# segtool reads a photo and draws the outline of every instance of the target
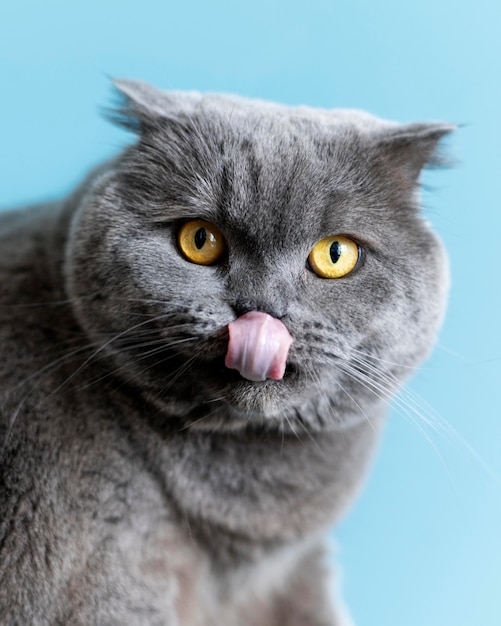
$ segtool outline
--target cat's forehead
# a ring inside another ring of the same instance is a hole
[[[313,121],[317,126],[350,125],[368,132],[384,130],[393,127],[398,127],[397,123],[381,119],[364,111],[356,109],[327,109],[280,104],[255,98],[244,97],[231,94],[190,92],[186,91],[166,91],[158,89],[140,81],[119,79],[113,81],[116,88],[128,103],[124,108],[118,110],[118,117],[112,117],[116,122],[126,122],[130,115],[144,120],[161,118],[178,119],[185,117],[219,117],[234,126],[243,120],[254,121],[259,118],[289,120],[298,119]]]
[[[190,150],[210,152],[204,160],[206,171],[202,175],[210,183],[216,201],[211,204],[209,215],[230,224],[232,229],[243,227],[262,234],[300,233],[307,225],[311,227],[342,216],[346,197],[352,196],[358,180],[364,177],[368,154],[364,139],[375,128],[384,123],[364,112],[348,110],[325,111],[303,107],[293,108],[275,104],[228,96],[204,96],[191,114],[190,120],[203,140],[190,145]]]
[[[281,124],[285,127],[302,122],[305,129],[310,123],[311,129],[324,130],[341,130],[347,127],[369,133],[379,131],[398,126],[395,122],[384,120],[363,110],[355,109],[334,108],[330,109],[313,107],[304,105],[289,105],[253,98],[248,98],[231,94],[187,92],[162,92],[163,99],[161,105],[167,116],[172,115],[173,110],[178,115],[198,116],[215,119],[227,124],[229,128],[235,129],[242,125],[250,124],[269,123]]]
[[[363,222],[370,231],[375,224],[398,219],[403,207],[407,216],[414,210],[420,171],[429,162],[435,163],[435,153],[439,140],[453,129],[451,125],[440,123],[400,124],[383,120],[363,111],[342,109],[325,110],[303,106],[290,106],[230,95],[164,92],[140,83],[121,82],[118,87],[128,100],[124,108],[118,111],[118,121],[141,134],[137,149],[130,152],[132,162],[125,160],[126,172],[140,196],[146,192],[148,201],[169,207],[171,219],[211,218],[235,232],[241,227],[248,233],[285,235],[290,239],[307,228],[318,236],[331,229],[348,234],[356,229],[351,225]]]
[[[319,109],[306,106],[288,106],[271,102],[228,95],[203,95],[194,107],[188,107],[187,117],[196,121],[211,134],[222,134],[230,141],[252,141],[257,149],[262,145],[268,152],[276,145],[286,143],[291,140],[303,142],[302,148],[305,149],[309,140],[332,142],[348,136],[370,140],[371,136],[399,125],[382,119],[363,111],[354,109]]]

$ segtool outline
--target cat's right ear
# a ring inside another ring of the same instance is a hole
[[[144,82],[125,79],[113,79],[117,103],[110,109],[106,110],[105,115],[109,120],[127,130],[139,134],[150,128],[155,128],[163,121],[169,120],[174,121],[191,114],[201,97],[200,93],[192,92],[168,92],[160,90]]]

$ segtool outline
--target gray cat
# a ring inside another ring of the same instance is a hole
[[[394,124],[357,111],[325,111],[295,108],[234,97],[161,92],[139,82],[117,81],[123,102],[111,117],[139,135],[136,143],[94,173],[66,200],[1,215],[0,280],[1,355],[0,362],[0,621],[1,625],[332,626],[343,623],[329,596],[323,546],[326,532],[354,498],[368,466],[389,397],[429,351],[442,317],[448,282],[444,250],[418,212],[418,183],[422,167],[436,161],[438,141],[454,127],[444,124]]]

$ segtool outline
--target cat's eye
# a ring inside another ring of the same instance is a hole
[[[224,237],[215,225],[205,220],[192,220],[182,225],[178,233],[178,246],[185,257],[191,262],[202,265],[212,265],[221,259],[226,250],[226,243]]]
[[[311,269],[319,276],[323,278],[340,278],[348,274],[356,268],[360,258],[360,249],[357,243],[348,237],[340,235],[333,235],[325,238],[321,240],[314,246],[309,255],[308,260]]]

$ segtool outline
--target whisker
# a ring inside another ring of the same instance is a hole
[[[440,435],[446,437],[449,442],[467,448],[471,448],[469,452],[476,456],[475,451],[443,417],[417,393],[407,386],[405,386],[397,391],[397,397],[404,398],[409,406],[417,407],[420,411],[416,411],[421,419],[431,428]],[[360,359],[360,363],[365,367],[394,386],[398,384],[397,380],[390,374],[384,373],[362,359]]]
[[[323,458],[328,459],[328,454],[322,448],[310,430],[304,422],[304,421],[298,413],[297,418],[299,424],[307,435],[310,440],[315,446],[320,453]],[[302,366],[308,374],[313,383],[320,392],[322,392],[320,384],[320,379],[318,373],[314,370],[312,366],[304,364]],[[282,449],[283,447],[283,437],[282,435]],[[332,411],[332,407],[329,407],[331,411]]]
[[[153,356],[181,343],[199,340],[195,337],[194,337],[167,343],[163,342],[155,348],[143,353],[135,358],[135,364]],[[88,389],[96,384],[114,376],[115,375],[127,370],[129,366],[128,362],[109,370],[98,377],[81,386],[80,389]],[[172,355],[156,362],[155,365],[166,362],[175,356]],[[128,376],[123,382],[129,382],[133,380],[132,376]],[[140,345],[152,345],[161,341],[159,340],[156,342],[150,342]],[[150,368],[146,367],[138,371],[141,373],[145,372]]]
[[[413,424],[425,438],[436,454],[447,473],[449,479],[454,489],[454,481],[444,457],[429,434],[423,427],[428,427],[438,434],[446,438],[449,443],[453,443],[468,453],[498,485],[501,484],[500,478],[485,462],[474,448],[467,442],[437,413],[422,398],[407,387],[397,390],[395,394],[387,390],[384,386],[357,369],[350,367],[343,363],[343,369],[390,406],[393,405],[397,413],[410,420]],[[384,381],[389,382],[392,388],[396,386],[396,379],[390,375],[373,368],[373,372]]]
[[[296,430],[292,422],[286,414],[284,414],[284,418],[295,437],[299,440],[298,441],[304,445],[303,441]]]
[[[195,354],[187,359],[185,363],[180,367],[176,373],[171,379],[168,385],[163,388],[164,392],[171,388],[176,381],[188,370],[195,361],[197,357]],[[160,360],[159,363],[163,363],[163,360]]]
[[[353,397],[343,385],[340,381],[336,380],[334,381],[341,390],[351,401],[358,408],[373,430],[375,430],[374,423],[357,401]],[[320,379],[317,372],[314,371],[312,367],[307,369],[312,380],[319,392],[322,392],[322,388]]]
[[[179,430],[179,432],[184,432],[182,431],[188,430],[194,426],[208,420],[213,417],[217,410],[217,407],[213,407],[206,415],[204,415],[201,417],[187,423],[182,427]]]
[[[430,436],[423,427],[419,419],[423,419],[423,416],[410,404],[398,396],[389,391],[382,385],[378,383],[368,376],[364,374],[359,370],[343,362],[342,369],[349,374],[378,398],[384,402],[389,406],[393,406],[398,413],[410,420],[423,436],[434,451],[444,468],[451,483],[454,487],[454,482],[448,466],[442,454]]]
[[[415,366],[407,365],[385,359],[364,352],[354,348],[351,348],[350,353],[352,354],[359,355],[371,361],[375,361],[386,364],[395,366],[413,371],[415,370]]]
[[[70,359],[88,351],[93,348],[93,344],[87,344],[82,346],[68,354],[68,353],[46,365],[33,374],[24,379],[13,388],[14,389],[21,387],[38,378],[37,382],[30,389],[17,405],[10,420],[5,439],[7,440],[18,417],[22,407],[24,406],[28,399],[54,369],[59,365],[63,363],[67,363]],[[153,321],[159,321],[165,317],[161,315],[151,320],[143,321],[126,329],[115,335],[103,343],[96,349],[61,383],[53,389],[41,400],[37,403],[37,407],[58,392],[66,385],[93,360],[99,356],[103,351],[115,341],[137,329]]]

